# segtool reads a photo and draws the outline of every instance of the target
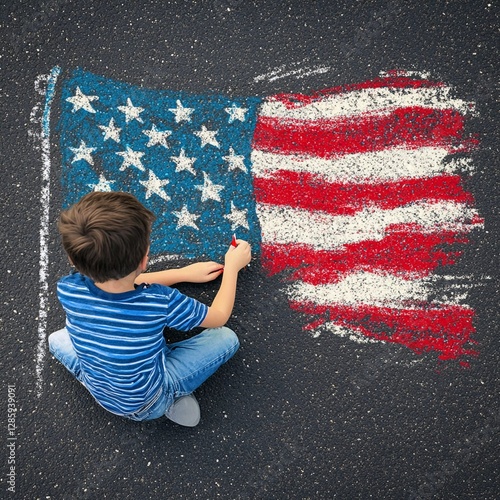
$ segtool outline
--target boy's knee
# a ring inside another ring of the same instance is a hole
[[[235,352],[236,352],[240,345],[239,339],[234,331],[224,325],[223,327],[216,329],[218,334],[227,346]]]
[[[66,328],[56,331],[49,335],[48,340],[49,350],[53,353],[57,350],[62,348],[66,348],[71,345],[71,340],[70,342],[69,334]]]

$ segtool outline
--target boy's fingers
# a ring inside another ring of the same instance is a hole
[[[249,243],[244,240],[238,240],[240,239],[236,240],[236,245],[231,244],[229,247],[230,250],[238,248],[240,245],[245,248],[248,247],[250,247]]]
[[[208,270],[208,274],[211,274],[216,273],[222,270],[223,269],[223,265],[219,264],[216,265],[215,265],[211,268]]]
[[[209,281],[213,280],[220,276],[223,272],[224,270],[223,266],[222,266],[210,271],[206,276],[206,280]]]
[[[223,264],[221,264],[217,262],[213,261],[208,263],[211,268],[216,268],[221,266]]]

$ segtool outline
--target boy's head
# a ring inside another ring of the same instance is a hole
[[[122,192],[93,192],[86,195],[77,203],[61,213],[58,226],[64,248],[73,264],[79,272],[91,278],[98,283],[125,277],[137,269],[141,261],[147,253],[150,240],[151,227],[155,217],[153,213],[147,209],[131,194]]]

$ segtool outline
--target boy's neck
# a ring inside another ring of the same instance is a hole
[[[95,283],[96,286],[102,290],[109,293],[122,293],[130,291],[135,290],[134,281],[136,277],[136,273],[134,272],[129,275],[120,279],[115,279],[109,280],[105,282],[99,283]]]
[[[138,265],[137,269],[128,275],[122,278],[109,280],[105,282],[99,283],[95,283],[96,286],[102,290],[109,293],[122,293],[135,290],[134,282],[139,275],[146,269],[148,257],[148,254],[146,254]]]

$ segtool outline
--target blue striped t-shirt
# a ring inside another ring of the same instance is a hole
[[[96,286],[91,279],[79,273],[73,273],[60,280],[57,287],[58,297],[66,313],[66,326],[80,362],[83,382],[94,397],[105,409],[119,415],[124,415],[136,412],[151,400],[160,390],[164,375],[162,359],[165,343],[163,330],[166,326],[183,331],[198,327],[206,317],[208,307],[196,300],[186,296],[175,289],[157,284],[149,285],[144,284],[129,292],[115,294],[107,293]]]

